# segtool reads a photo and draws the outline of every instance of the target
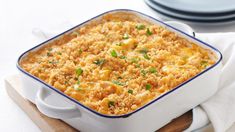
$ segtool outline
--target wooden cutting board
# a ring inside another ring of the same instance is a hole
[[[6,90],[10,98],[22,109],[37,126],[44,132],[65,132],[63,131],[70,132],[76,132],[79,131],[75,129],[64,122],[58,119],[56,119],[48,117],[41,113],[39,111],[35,105],[26,99],[21,96],[21,83],[19,75],[13,75],[5,78],[5,82]],[[192,111],[190,111],[173,120],[169,124],[156,131],[159,132],[179,132],[184,130],[189,127],[192,122]]]

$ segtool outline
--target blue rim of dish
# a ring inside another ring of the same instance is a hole
[[[165,23],[150,16],[140,12],[134,10],[126,9],[114,9],[116,10],[111,10],[103,13],[84,22],[59,34],[54,37],[53,37],[46,41],[41,43],[30,49],[22,53],[19,57],[17,61],[16,66],[20,71],[33,79],[41,83],[45,86],[56,92],[61,95],[72,101],[78,105],[84,108],[94,114],[102,117],[109,118],[124,118],[128,117],[152,104],[171,93],[178,89],[182,86],[193,80],[204,73],[208,71],[214,67],[219,64],[222,59],[222,55],[220,51],[214,47],[191,36],[182,31],[175,28]],[[92,20],[102,16],[108,13],[116,12],[118,11],[123,12],[130,12],[142,15],[146,17],[164,25],[176,31],[189,37],[194,40],[199,42],[204,45],[210,48],[219,54],[220,57],[217,62],[213,65],[209,67],[195,76],[186,81],[181,84],[177,86],[171,90],[161,95],[155,99],[141,107],[136,110],[126,114],[120,115],[108,115],[102,114],[82,104],[78,101],[72,98],[50,85],[38,78],[32,75],[23,69],[20,65],[20,60],[29,52],[45,44],[47,44],[47,42],[51,41],[74,29],[79,27],[84,24]]]
[[[205,13],[201,12],[196,12],[188,11],[177,9],[172,8],[162,4],[156,1],[152,0],[150,0],[148,0],[153,2],[151,3],[154,3],[160,6],[165,8],[166,9],[176,12],[178,12],[184,14],[194,15],[203,16],[221,16],[230,14],[234,14],[235,12],[235,10],[230,11],[218,12],[214,12],[208,13],[210,12]]]
[[[202,20],[196,19],[198,20],[193,19],[189,19],[175,16],[168,14],[158,10],[159,9],[154,8],[151,4],[154,4],[149,0],[145,0],[145,2],[150,8],[159,13],[165,16],[180,20],[182,20],[191,22],[206,23],[204,22],[213,23],[227,22],[231,22],[235,21],[235,17],[228,18],[215,20],[204,20],[200,19]]]

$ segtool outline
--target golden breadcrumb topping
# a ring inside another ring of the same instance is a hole
[[[131,14],[110,14],[103,16],[101,20],[97,20],[83,26],[71,33],[65,35],[36,51],[30,52],[21,62],[21,67],[33,75],[37,77],[88,107],[103,114],[112,115],[119,115],[128,113],[137,109],[170,90],[201,72],[207,67],[212,65],[216,62],[212,58],[213,54],[209,51],[183,38],[159,25],[147,22]]]

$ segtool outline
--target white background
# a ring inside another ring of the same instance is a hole
[[[37,28],[52,30],[59,27],[58,25],[68,22],[70,22],[73,26],[82,22],[89,18],[108,10],[120,8],[127,8],[137,10],[152,16],[158,18],[158,15],[154,12],[141,0],[83,0],[85,1],[77,0],[9,0],[0,0],[0,69],[0,131],[11,132],[34,132],[41,131],[34,124],[14,102],[7,96],[4,85],[3,80],[5,76],[18,73],[15,66],[17,57],[24,51],[38,44],[44,40],[35,37],[32,33],[32,29]],[[207,27],[209,26],[198,26],[192,25],[196,31],[201,32],[224,32],[235,31],[235,26],[234,25]],[[66,29],[60,29],[61,32]]]

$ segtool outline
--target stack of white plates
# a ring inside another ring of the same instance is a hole
[[[234,22],[235,20],[235,0],[145,0],[148,6],[149,6],[157,12],[163,16],[174,19],[191,22],[202,23],[219,23]]]

